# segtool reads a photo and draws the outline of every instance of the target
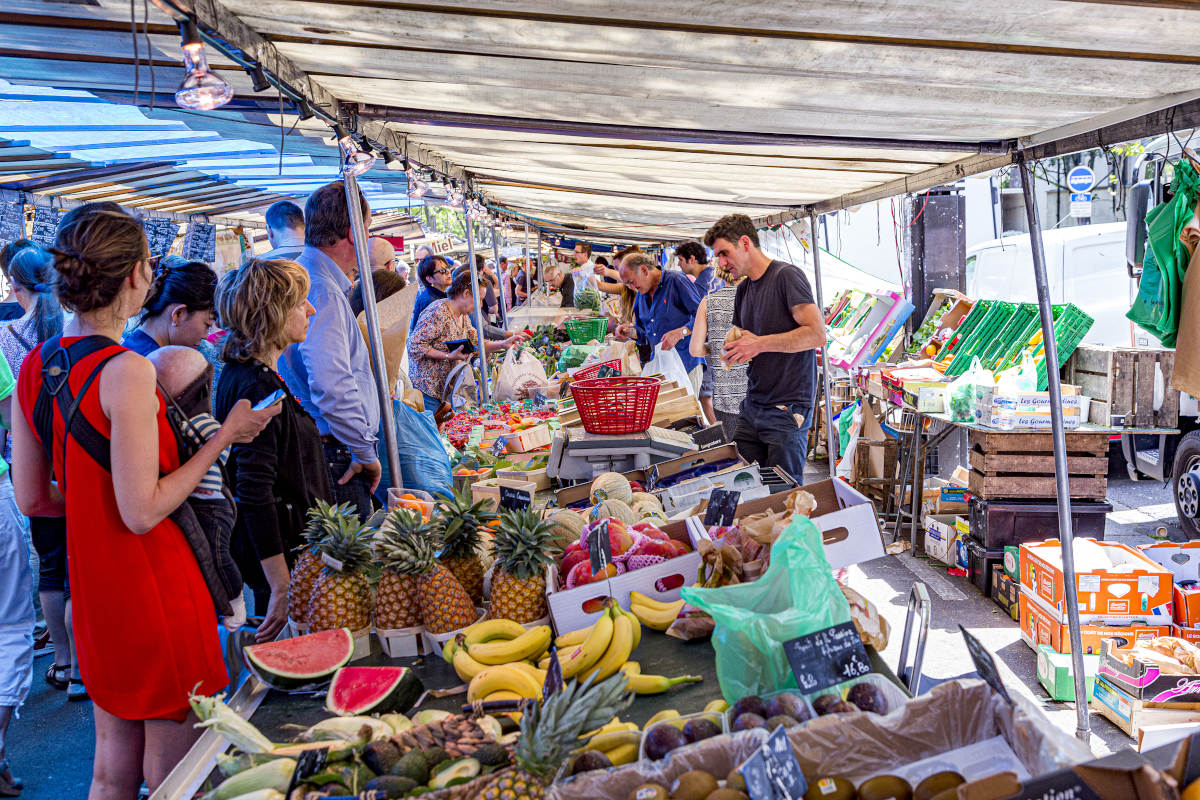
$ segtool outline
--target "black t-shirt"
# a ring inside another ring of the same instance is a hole
[[[565,308],[574,307],[574,279],[570,272],[564,272],[562,285],[559,290],[561,294],[561,302],[560,307]]]
[[[737,287],[732,324],[756,335],[768,335],[789,332],[798,327],[791,310],[794,306],[815,303],[810,285],[804,273],[794,265],[774,260],[758,280],[744,280]],[[797,404],[803,405],[813,403],[815,386],[815,352],[808,350],[798,353],[762,353],[751,360],[748,372],[747,398],[762,405]]]

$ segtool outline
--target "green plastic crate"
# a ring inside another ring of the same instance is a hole
[[[992,305],[993,301],[981,300],[976,303],[960,323],[954,334],[941,347],[935,357],[936,361],[942,361],[954,354],[962,341],[969,337],[982,319],[986,316]]]
[[[566,320],[565,327],[572,342],[578,345],[585,345],[592,341],[603,342],[607,332],[608,321],[605,317]]]
[[[959,345],[953,359],[944,374],[951,376],[958,376],[965,372],[979,352],[989,345],[1012,316],[1016,309],[1016,304],[996,300],[986,315],[968,337]]]

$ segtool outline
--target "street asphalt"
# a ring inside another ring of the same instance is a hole
[[[907,552],[849,567],[849,583],[874,603],[893,628],[890,644],[881,656],[894,669],[897,665],[909,594],[915,581],[926,583],[933,607],[923,670],[925,677],[936,680],[960,676],[973,670],[958,628],[960,624],[974,634],[994,655],[1006,686],[1031,700],[1044,711],[1052,723],[1071,736],[1076,730],[1075,704],[1050,701],[1036,679],[1036,654],[1021,641],[1018,626],[964,577],[947,575],[945,567]],[[51,689],[41,678],[52,658],[49,654],[35,658],[33,689],[19,719],[10,726],[7,749],[14,773],[26,782],[22,797],[31,800],[57,800],[86,797],[92,766],[93,736],[91,702],[68,703],[64,693]],[[1133,482],[1122,474],[1110,476],[1108,498],[1115,508],[1106,521],[1106,538],[1134,545],[1146,542],[1165,526],[1168,538],[1181,538],[1169,490],[1161,484],[1145,481]],[[1098,755],[1132,746],[1132,740],[1099,715],[1090,714],[1092,750]],[[821,479],[820,467],[811,470],[810,480]]]

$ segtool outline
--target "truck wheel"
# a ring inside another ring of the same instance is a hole
[[[1200,467],[1200,431],[1192,431],[1181,438],[1178,443],[1173,464],[1171,487],[1180,525],[1185,535],[1190,539],[1200,539],[1200,518],[1191,518],[1186,513],[1180,495],[1180,481],[1185,474]]]

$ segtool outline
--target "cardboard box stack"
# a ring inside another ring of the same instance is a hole
[[[981,425],[1006,430],[1049,430],[1051,426],[1050,397],[1048,392],[1003,393],[990,388],[984,388],[977,397],[976,419]],[[1083,400],[1078,386],[1063,384],[1062,389],[1061,407],[1062,409],[1065,429],[1077,429],[1082,421]]]

